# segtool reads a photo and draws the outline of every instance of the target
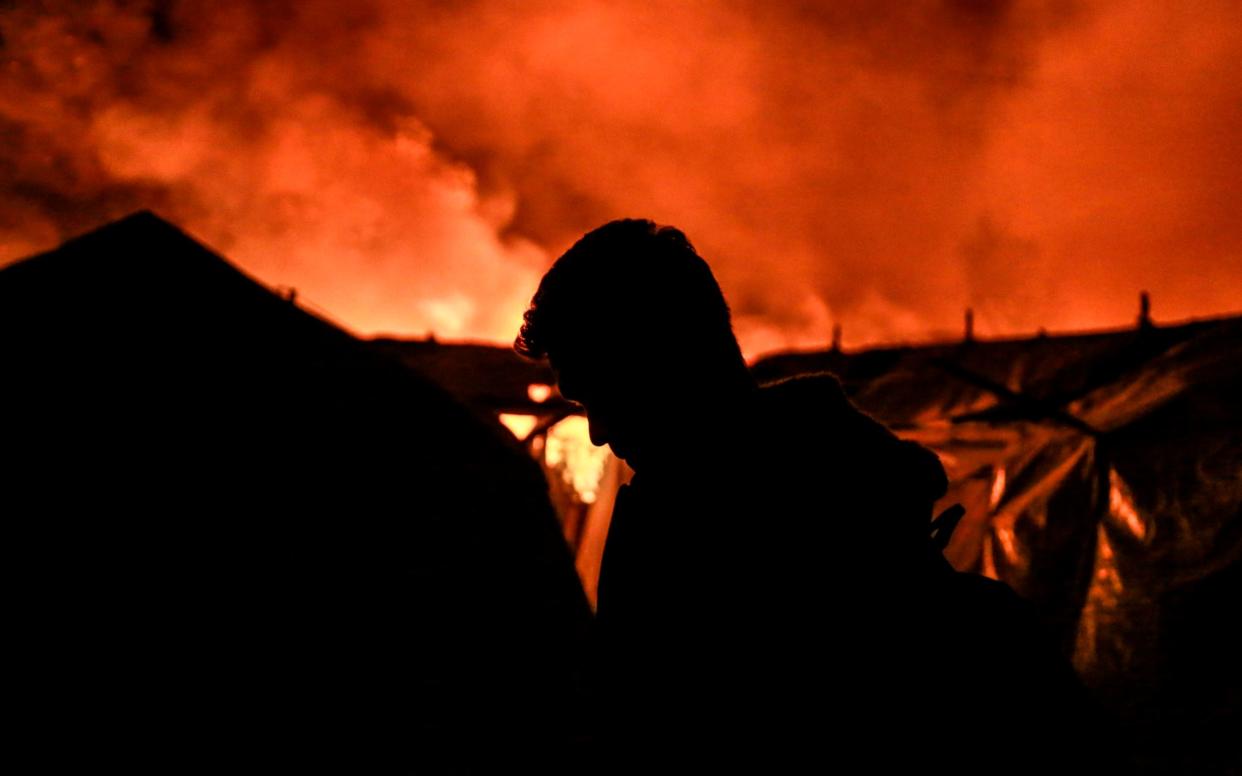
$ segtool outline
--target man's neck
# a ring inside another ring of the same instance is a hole
[[[731,415],[748,410],[757,397],[758,387],[748,371],[743,367],[738,370],[732,370],[700,383],[693,393],[700,398],[687,410],[691,418],[699,418],[708,422],[720,422],[722,415]]]
[[[698,388],[691,387],[681,394],[682,398],[670,404],[670,413],[664,422],[668,432],[662,445],[652,450],[645,461],[634,467],[640,473],[646,471],[657,477],[656,472],[682,469],[691,461],[732,450],[753,427],[758,404],[758,388],[747,372],[743,379],[705,384]]]

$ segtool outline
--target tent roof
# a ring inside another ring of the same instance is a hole
[[[110,701],[106,711],[60,729],[127,742],[133,729],[153,731],[150,740],[177,741],[172,761],[207,749],[232,762],[251,755],[252,739],[226,734],[219,724],[264,731],[262,747],[294,768],[437,770],[429,755],[409,745],[410,731],[433,728],[447,741],[555,739],[569,729],[556,714],[573,714],[572,659],[590,614],[537,465],[499,424],[481,419],[428,380],[340,328],[283,298],[156,215],[141,212],[0,271],[0,399],[6,410],[3,455],[6,515],[22,534],[14,567],[23,607],[12,630],[41,697],[79,700],[87,688],[116,679],[124,688],[88,695]],[[549,714],[531,714],[532,698],[548,703]],[[134,712],[115,699],[140,699]]]
[[[831,371],[841,377],[854,401],[892,426],[905,427],[971,419],[1001,422],[1012,420],[1071,422],[1064,414],[1069,405],[1093,392],[1125,380],[1186,343],[1238,325],[1241,316],[1167,326],[1067,335],[878,349],[852,354],[825,352],[781,354],[758,361],[752,371],[763,381],[819,371]]]

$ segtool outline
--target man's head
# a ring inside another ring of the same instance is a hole
[[[587,234],[558,259],[539,284],[514,348],[528,358],[548,358],[563,395],[584,405],[596,444],[610,443],[615,453],[633,464],[663,443],[677,421],[748,381],[745,364],[732,331],[729,310],[711,270],[680,230],[644,220],[613,221]]]

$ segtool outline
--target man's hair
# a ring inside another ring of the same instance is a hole
[[[707,263],[699,256],[683,232],[673,227],[660,226],[648,220],[628,219],[612,221],[586,234],[554,263],[542,280],[524,316],[524,322],[513,346],[520,355],[533,359],[595,345],[607,347],[624,343],[643,351],[659,346],[691,348],[693,356],[741,359],[724,296]]]

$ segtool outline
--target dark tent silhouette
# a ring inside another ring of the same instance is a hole
[[[590,614],[537,467],[501,427],[476,417],[437,387],[353,336],[262,286],[160,218],[142,212],[0,271],[0,394],[4,406],[3,474],[12,606],[6,621],[17,712],[49,769],[68,763],[115,764],[130,770],[262,769],[370,772],[478,769],[492,757],[555,766],[577,738],[578,658]]]

